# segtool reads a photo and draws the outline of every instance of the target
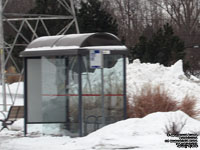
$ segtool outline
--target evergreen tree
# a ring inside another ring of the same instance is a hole
[[[109,32],[115,34],[117,34],[117,24],[115,20],[111,17],[111,15],[106,12],[101,6],[101,2],[98,0],[88,0],[86,1],[82,0],[80,4],[80,8],[78,11],[77,15],[80,31],[81,33],[100,32]]]
[[[101,2],[98,0],[90,0],[84,1],[86,0],[81,0],[80,4],[80,8],[76,8],[77,14],[77,18],[80,30],[81,33],[98,32],[110,32],[116,34],[117,34],[117,24],[115,20],[111,17],[111,15],[106,12],[101,6]],[[31,14],[43,14],[60,15],[67,16],[72,15],[67,11],[65,10],[63,6],[60,5],[57,1],[53,0],[36,0],[36,4],[35,8],[30,11]],[[65,27],[65,25],[69,23],[69,20],[51,20],[46,23],[47,28],[50,29],[50,32],[52,35],[58,33],[58,31],[64,27]],[[43,27],[39,25],[39,28],[37,32],[40,36],[46,35],[46,32]],[[74,27],[67,33],[74,33],[75,29]],[[69,0],[65,1],[70,5],[70,4]]]
[[[178,36],[174,35],[174,33],[172,27],[167,24],[162,28],[161,28],[155,33],[153,35],[151,39],[147,39],[145,36],[141,36],[138,43],[131,51],[130,55],[130,59],[131,61],[134,59],[138,58],[143,62],[160,63],[166,66],[170,65],[177,61],[177,60],[185,58],[184,57],[184,42],[180,40]]]

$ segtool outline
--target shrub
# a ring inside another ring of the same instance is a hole
[[[139,94],[132,97],[129,97],[128,110],[128,117],[131,118],[141,118],[151,113],[158,112],[164,112],[175,111],[180,110],[184,112],[190,116],[194,118],[198,116],[199,112],[199,111],[195,109],[196,101],[194,97],[192,97],[186,96],[182,102],[180,103],[170,97],[164,88],[159,87],[161,86],[153,87],[150,85],[145,85],[141,90]]]
[[[180,134],[182,130],[186,124],[186,120],[180,124],[176,122],[172,121],[173,122],[169,121],[170,124],[168,125],[169,126],[165,125],[165,131],[164,131],[166,135],[176,135]]]
[[[190,117],[195,118],[200,114],[200,111],[194,107],[196,107],[197,100],[193,97],[185,96],[183,100],[180,104],[178,108],[180,110],[184,112],[190,116]]]

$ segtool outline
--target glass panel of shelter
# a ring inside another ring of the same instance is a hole
[[[104,91],[105,97],[104,95],[105,109],[105,120],[106,124],[108,124],[121,120],[123,120],[123,107],[124,109],[123,102],[123,81],[124,83],[123,76],[123,59],[124,59],[122,55],[104,55]]]
[[[77,60],[77,56],[70,56],[68,57],[43,57],[40,59],[28,59],[28,73],[27,77],[28,81],[28,90],[33,92],[28,93],[28,115],[29,113],[28,119],[28,123],[43,123],[43,132],[48,134],[49,128],[59,131],[63,130],[61,129],[66,129],[72,133],[71,136],[77,136],[78,134],[78,91],[77,64],[76,66]]]
[[[104,99],[102,102],[102,82],[101,73],[102,69],[91,69],[89,63],[89,57],[85,56],[82,58],[84,63],[85,68],[86,69],[82,71],[82,90],[83,96],[82,94],[83,104],[83,129],[84,135],[88,135],[87,134],[96,130],[104,126],[104,125],[112,123],[123,119],[123,56],[121,55],[104,55],[104,65],[103,69],[104,87],[103,86],[104,92]]]
[[[54,56],[56,57],[43,57],[40,59],[28,59],[28,73],[27,77],[28,81],[28,91],[32,91],[28,95],[29,102],[28,103],[28,123],[49,123],[44,126],[44,131],[49,128],[60,131],[61,129],[65,129],[72,136],[78,136],[79,130],[79,120],[78,115],[79,109],[78,76],[78,61],[77,56],[70,56],[60,57]],[[94,131],[103,126],[123,119],[123,55],[104,55],[104,65],[103,69],[104,85],[104,104],[102,104],[102,84],[101,73],[102,69],[91,69],[90,67],[89,56],[82,56],[81,63],[82,91],[82,105],[83,109],[82,116],[82,127],[83,135],[87,135],[89,133]]]

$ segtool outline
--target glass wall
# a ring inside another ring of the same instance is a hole
[[[105,110],[106,122],[109,123],[115,122],[123,119],[124,115],[123,110],[124,106],[123,105],[123,82],[124,82],[123,77],[124,77],[123,70],[123,59],[124,59],[122,55],[104,55],[104,91],[105,97],[104,95],[105,101],[104,99],[105,105]]]
[[[77,57],[43,57],[40,59],[27,59],[27,85],[28,91],[27,95],[28,103],[28,123],[60,123],[60,128],[69,130],[73,133],[78,133],[78,80]]]
[[[78,56],[54,57],[46,57],[27,59],[27,97],[28,103],[27,109],[28,113],[27,119],[27,123],[39,123],[46,124],[45,126],[49,128],[52,124],[57,124],[56,128],[64,129],[72,136],[78,136],[82,131],[84,136],[106,125],[123,119],[124,111],[124,97],[123,92],[124,80],[123,65],[124,59],[122,55],[116,55],[104,54],[103,59],[104,63],[104,67],[100,69],[90,69],[90,63],[89,56],[81,56],[80,62],[81,66],[81,80],[82,84],[79,85],[79,69]],[[79,95],[79,86],[82,85],[82,95]],[[82,100],[82,104],[79,104],[79,100]],[[80,123],[79,120],[83,120]]]
[[[82,72],[82,88],[83,98],[82,96],[83,102],[83,126],[84,136],[91,132],[103,126],[123,119],[123,55],[104,55],[104,69],[90,69],[89,60],[88,56],[83,57],[83,60],[85,68]],[[104,89],[104,94],[102,98],[102,88]],[[102,83],[102,74],[103,76],[103,86]]]

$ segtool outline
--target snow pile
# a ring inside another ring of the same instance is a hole
[[[23,82],[19,82],[17,83],[18,82],[11,84],[6,84],[6,91],[8,96],[9,90],[12,94],[16,94],[16,92],[18,97],[23,97],[23,92],[24,94],[23,87]],[[2,93],[2,87],[0,84],[0,96]]]
[[[151,84],[153,86],[161,85],[169,94],[173,98],[178,101],[181,101],[186,95],[191,96],[193,96],[200,100],[200,89],[199,82],[200,80],[194,77],[191,78],[193,79],[188,79],[185,75],[183,71],[183,65],[182,60],[180,60],[173,65],[169,67],[166,67],[157,63],[155,64],[145,63],[141,63],[138,59],[133,62],[133,63],[128,65],[127,68],[127,92],[129,96],[133,96],[133,95],[138,93],[143,86],[147,84]]]
[[[200,122],[191,118],[184,113],[180,111],[174,112],[159,112],[151,114],[143,118],[135,118],[129,119],[112,124],[104,127],[95,132],[94,132],[87,136],[82,138],[57,137],[48,137],[50,136],[35,138],[30,136],[25,138],[21,138],[10,140],[1,144],[0,147],[5,150],[15,147],[15,150],[33,150],[37,149],[48,150],[60,150],[64,149],[75,150],[88,150],[97,149],[101,150],[108,149],[108,150],[115,149],[133,149],[135,148],[143,150],[146,149],[171,149],[173,150],[178,149],[174,143],[165,143],[164,140],[171,138],[166,135],[167,128],[171,128],[170,127],[174,121],[177,127],[181,134],[196,134],[200,133]],[[197,143],[200,144],[200,141]]]
[[[167,128],[170,128],[173,122],[177,125],[177,129],[180,130],[180,134],[191,133],[196,134],[200,132],[200,122],[191,118],[187,115],[181,111],[173,112],[162,113],[160,112],[151,114],[143,118],[139,118],[127,119],[128,120],[118,122],[114,124],[109,125],[91,134],[84,138],[79,140],[78,143],[73,143],[70,145],[76,145],[76,149],[80,145],[79,149],[84,145],[89,149],[92,147],[97,147],[101,145],[103,150],[108,146],[114,146],[109,149],[117,147],[139,147],[137,148],[145,147],[147,148],[152,145],[155,145],[155,149],[159,144],[168,147],[170,143],[164,143],[164,139],[167,138],[166,134]],[[181,129],[181,125],[184,127]],[[169,146],[174,146],[173,144]]]
[[[19,83],[7,84],[6,85],[6,100],[7,106],[16,105],[23,105],[24,102],[23,97],[24,97],[23,94],[24,93],[23,86],[23,82],[17,82]],[[2,87],[0,84],[0,112],[3,111],[3,104],[2,91]],[[5,118],[2,114],[1,112],[0,115],[0,119]],[[9,109],[9,108],[10,107],[6,108]],[[5,111],[4,114],[6,114]]]

